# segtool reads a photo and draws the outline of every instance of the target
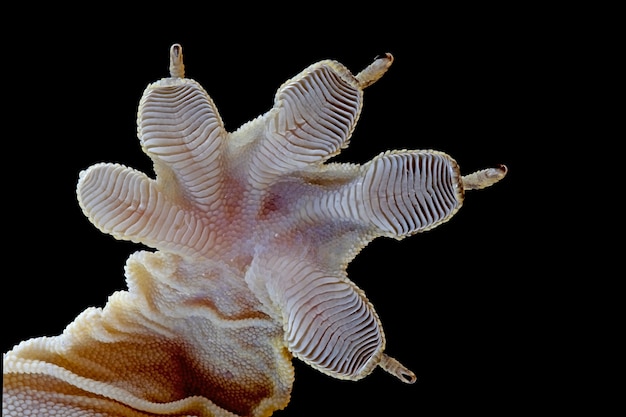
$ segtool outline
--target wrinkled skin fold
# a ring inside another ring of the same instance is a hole
[[[170,48],[170,76],[147,86],[138,108],[138,136],[143,150],[154,163],[155,178],[124,165],[100,163],[80,173],[77,189],[78,201],[85,215],[98,229],[117,238],[144,244],[156,250],[135,252],[127,261],[125,272],[128,290],[114,293],[103,308],[89,308],[79,315],[61,335],[26,340],[4,355],[3,406],[4,416],[40,415],[75,416],[269,416],[288,405],[294,379],[293,356],[337,379],[360,380],[378,366],[407,383],[415,382],[415,375],[398,361],[385,354],[385,338],[381,321],[365,294],[347,276],[346,269],[351,260],[372,240],[382,236],[400,239],[433,228],[450,219],[461,208],[466,190],[486,188],[506,176],[506,166],[490,168],[463,176],[456,161],[442,152],[413,150],[389,151],[362,165],[327,162],[348,145],[362,108],[364,89],[377,81],[394,61],[391,55],[383,56],[355,76],[337,61],[320,61],[280,86],[272,109],[233,132],[226,132],[214,102],[199,84],[185,77],[181,46],[176,44]]]
[[[90,308],[83,312],[60,336],[24,342],[5,356],[4,393],[26,395],[43,411],[51,400],[60,402],[54,408],[62,411],[66,408],[88,412],[95,410],[112,415],[150,415],[224,415],[221,407],[240,415],[251,415],[286,405],[293,379],[290,355],[282,345],[282,329],[254,306],[258,304],[254,296],[232,270],[211,261],[189,263],[174,254],[139,252],[131,256],[126,267],[129,291],[115,293],[103,309]],[[49,375],[45,378],[31,376],[31,372]],[[195,280],[196,275],[203,276],[203,281]]]

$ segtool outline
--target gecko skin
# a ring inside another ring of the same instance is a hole
[[[59,336],[35,338],[21,343],[4,355],[3,416],[268,416],[287,406],[294,380],[293,357],[335,378],[360,380],[378,366],[407,383],[415,382],[415,374],[385,353],[385,338],[379,317],[365,295],[346,275],[347,264],[372,240],[382,236],[400,239],[435,227],[451,218],[462,205],[465,191],[489,186],[506,176],[503,165],[463,176],[452,157],[437,151],[407,150],[385,152],[364,164],[332,163],[327,161],[346,147],[360,115],[364,89],[378,80],[394,61],[388,53],[356,75],[336,61],[326,60],[313,64],[278,88],[272,109],[232,132],[227,132],[212,100],[198,83],[185,77],[181,45],[175,44],[170,48],[170,76],[148,86],[139,102],[138,135],[142,148],[154,163],[155,178],[123,165],[100,163],[80,173],[77,189],[78,201],[85,215],[98,229],[119,239],[142,243],[156,250],[132,253],[125,267],[128,290],[115,292],[103,308],[87,308]]]

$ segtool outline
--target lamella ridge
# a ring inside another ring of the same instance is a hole
[[[3,416],[34,414],[113,416],[200,415],[205,416],[268,416],[288,405],[294,377],[293,356],[337,379],[359,380],[379,367],[407,383],[415,382],[415,374],[386,353],[382,322],[365,293],[350,280],[345,271],[349,263],[371,240],[382,236],[400,239],[435,227],[449,220],[461,208],[466,190],[485,188],[504,178],[507,169],[502,165],[463,176],[456,161],[440,151],[404,150],[386,152],[361,165],[328,162],[348,145],[362,109],[364,89],[379,80],[394,60],[388,53],[355,75],[335,60],[316,62],[279,87],[271,109],[232,132],[226,131],[217,108],[202,86],[185,76],[182,49],[177,43],[170,48],[170,76],[148,85],[139,103],[137,133],[143,150],[153,162],[155,178],[121,164],[99,163],[80,173],[77,189],[78,201],[85,215],[102,232],[154,248],[154,252],[140,251],[129,257],[125,272],[129,290],[115,292],[103,308],[88,308],[59,336],[26,340],[4,355]]]

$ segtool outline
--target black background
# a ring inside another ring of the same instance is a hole
[[[79,172],[98,161],[118,162],[152,173],[150,160],[140,150],[135,124],[138,100],[147,84],[168,75],[168,48],[174,42],[182,43],[188,77],[199,81],[213,98],[229,131],[271,108],[276,88],[310,64],[328,58],[338,60],[356,73],[385,51],[393,54],[396,60],[386,75],[366,90],[363,110],[349,147],[335,161],[365,162],[386,149],[436,149],[454,156],[464,173],[503,163],[510,167],[508,177],[489,189],[468,193],[463,208],[451,221],[431,231],[402,240],[379,239],[367,246],[349,267],[349,277],[364,290],[380,316],[387,337],[387,352],[418,374],[417,384],[406,385],[380,370],[358,382],[339,381],[326,376],[295,360],[296,377],[290,405],[276,416],[314,415],[341,416],[385,410],[384,415],[449,415],[460,410],[488,415],[505,415],[533,408],[534,401],[544,396],[534,362],[542,347],[532,313],[542,303],[538,279],[524,271],[539,269],[517,249],[524,229],[517,204],[529,192],[523,174],[536,121],[545,116],[527,102],[535,100],[537,75],[545,65],[543,48],[538,48],[536,34],[542,22],[521,11],[466,8],[391,10],[383,5],[360,18],[349,14],[335,15],[329,11],[301,22],[302,12],[271,20],[247,10],[248,22],[241,22],[239,14],[207,14],[200,19],[174,9],[158,18],[143,17],[124,24],[119,16],[97,20],[52,19],[44,26],[32,24],[33,35],[4,43],[5,81],[6,126],[12,127],[4,140],[4,156],[20,166],[17,170],[5,168],[4,185],[9,263],[16,268],[3,281],[3,353],[24,338],[59,334],[86,306],[103,306],[111,292],[126,289],[122,268],[128,255],[142,247],[101,234],[82,214],[76,201],[75,187]]]

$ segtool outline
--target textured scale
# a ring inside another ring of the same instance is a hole
[[[120,164],[99,163],[80,173],[76,194],[83,212],[98,229],[117,238],[145,244],[156,251],[131,254],[125,272],[129,290],[114,293],[103,308],[87,308],[60,336],[29,339],[4,355],[3,415],[112,416],[267,416],[288,405],[294,373],[291,361],[294,356],[331,377],[352,380],[364,378],[378,366],[407,383],[415,382],[415,375],[397,360],[386,355],[382,322],[364,293],[347,276],[346,267],[365,245],[380,235],[399,239],[430,229],[450,219],[462,207],[465,191],[489,186],[506,176],[506,166],[491,168],[463,176],[455,160],[442,152],[415,150],[388,151],[361,165],[327,162],[347,146],[361,112],[364,89],[379,80],[394,60],[388,53],[355,75],[337,61],[325,60],[312,65],[279,87],[271,109],[232,132],[226,131],[216,107],[201,85],[185,77],[181,45],[175,44],[170,49],[170,76],[148,85],[139,103],[137,132],[143,151],[153,160],[155,178]]]
[[[220,202],[221,194],[221,174],[223,167],[221,149],[224,145],[225,133],[222,122],[211,100],[200,86],[191,81],[167,88],[150,89],[144,96],[140,104],[141,119],[138,128],[138,133],[144,150],[158,162],[159,169],[170,169],[178,182],[182,185],[186,193],[185,197],[191,200],[199,210],[209,211]]]

